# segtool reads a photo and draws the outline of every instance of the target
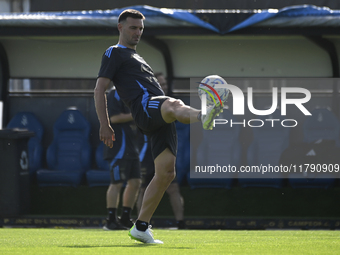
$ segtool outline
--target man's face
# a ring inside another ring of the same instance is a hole
[[[125,45],[134,47],[139,43],[144,27],[143,20],[141,19],[136,19],[129,17],[126,20],[118,24],[118,28],[120,32],[120,38]]]

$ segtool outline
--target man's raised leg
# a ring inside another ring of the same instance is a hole
[[[176,120],[182,123],[187,124],[198,122],[200,121],[199,114],[200,116],[200,110],[195,109],[189,106],[184,104],[181,100],[172,98],[167,99],[169,100],[164,101],[161,107],[161,113],[163,118],[165,122],[170,123],[176,121]]]
[[[200,110],[195,109],[185,104],[180,100],[172,98],[167,99],[162,105],[161,110],[162,116],[165,122],[170,123],[177,120],[178,121],[185,124],[189,124],[201,121],[204,129],[209,130],[213,129],[213,125],[215,117],[219,115],[223,110],[223,104],[218,103],[212,106],[209,106],[205,115],[202,115]]]

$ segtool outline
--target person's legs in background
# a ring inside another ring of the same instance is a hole
[[[180,193],[180,189],[178,183],[175,181],[171,183],[166,191],[166,192],[169,196],[170,201],[175,218],[177,222],[177,225],[178,229],[185,229],[184,214],[184,202],[183,198]]]
[[[124,226],[130,229],[133,225],[133,221],[131,219],[131,212],[136,202],[137,198],[140,188],[141,183],[141,179],[131,179],[127,181],[127,184],[124,191],[122,200],[122,212],[120,220],[120,223]]]
[[[118,160],[111,170],[111,183],[107,191],[106,199],[107,203],[108,216],[107,223],[104,227],[105,230],[113,230],[128,229],[132,227],[133,223],[131,219],[131,212],[136,202],[141,183],[140,172],[140,164],[138,159],[132,159],[128,160]],[[122,209],[121,218],[117,217],[117,210],[119,206],[120,196],[122,187],[125,182],[126,184],[122,198]]]
[[[110,184],[106,194],[106,200],[108,215],[107,221],[104,227],[102,228],[105,230],[123,230],[127,229],[126,227],[122,226],[119,222],[117,215],[117,210],[119,205],[120,193],[123,183],[117,183],[115,184]]]

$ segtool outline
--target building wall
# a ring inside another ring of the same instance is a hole
[[[9,59],[10,73],[12,78],[96,78],[100,66],[102,55],[108,47],[118,42],[118,37],[93,37],[59,38],[36,37],[34,38],[3,38],[1,41],[5,48]],[[142,41],[138,47],[138,51],[150,65],[155,67],[155,71],[165,71],[165,65],[160,52]]]
[[[169,45],[172,55],[174,63],[174,71],[175,77],[182,77],[203,76],[211,74],[217,74],[230,77],[332,77],[330,60],[326,52],[322,50],[302,36],[240,36],[182,37],[161,37]]]
[[[331,62],[327,53],[305,38],[300,36],[281,36],[277,37],[259,36],[208,36],[204,37],[198,36],[165,36],[159,38],[168,44],[173,61],[174,73],[175,78],[201,77],[213,73],[223,76],[236,77],[332,77],[332,72]],[[45,37],[23,38],[0,38],[0,41],[3,45],[8,55],[11,78],[95,78],[99,69],[102,54],[111,45],[117,43],[118,37]],[[143,41],[137,47],[138,53],[152,66],[155,72],[161,71],[165,72],[165,62],[160,52]],[[340,44],[339,39],[334,38],[338,48]]]

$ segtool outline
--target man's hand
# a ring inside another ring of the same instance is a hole
[[[114,130],[110,127],[112,126],[107,126],[103,127],[101,126],[99,130],[99,136],[101,141],[107,146],[111,148],[113,147],[113,141],[115,141],[115,137]]]
[[[111,148],[113,147],[113,142],[115,139],[114,132],[109,123],[109,120],[107,111],[107,107],[105,91],[106,91],[111,81],[111,80],[107,78],[99,77],[96,83],[96,87],[94,91],[94,96],[95,106],[100,125],[99,133],[99,137],[102,142],[107,146]]]

